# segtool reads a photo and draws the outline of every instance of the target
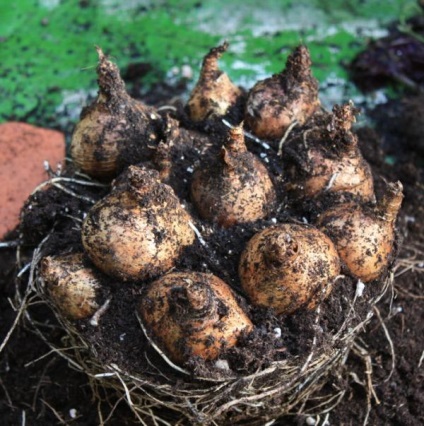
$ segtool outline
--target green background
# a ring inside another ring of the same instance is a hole
[[[322,1],[281,1],[217,0],[208,2],[194,1],[99,0],[95,1],[19,0],[0,3],[0,50],[1,54],[0,107],[0,121],[18,120],[46,126],[63,128],[78,119],[78,114],[88,95],[94,96],[96,92],[95,69],[97,59],[94,45],[100,45],[106,53],[111,55],[123,70],[129,63],[146,62],[151,64],[153,70],[141,81],[145,90],[162,79],[175,83],[181,76],[181,67],[188,64],[193,70],[192,85],[197,77],[202,56],[213,46],[226,39],[230,42],[230,48],[221,61],[221,67],[239,84],[249,87],[256,81],[282,69],[289,51],[300,42],[306,43],[311,51],[314,73],[321,83],[322,98],[327,105],[350,98],[360,100],[359,92],[350,84],[346,84],[347,73],[343,65],[352,59],[358,51],[362,50],[369,38],[380,37],[386,33],[385,26],[389,21],[410,16],[418,11],[414,0]],[[381,93],[371,95],[377,102]]]

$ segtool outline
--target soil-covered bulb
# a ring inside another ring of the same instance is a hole
[[[242,286],[253,304],[258,306],[273,308],[277,314],[290,314],[302,307],[312,309],[321,301],[330,294],[334,282],[340,271],[340,260],[335,247],[331,240],[323,233],[317,229],[310,226],[294,224],[280,224],[266,229],[258,233],[249,241],[242,254],[239,266],[239,274]]]
[[[364,282],[368,282],[377,279],[388,266],[392,255],[395,238],[395,222],[400,209],[403,197],[401,182],[390,183],[383,198],[377,205],[372,207],[351,202],[341,204],[329,209],[320,215],[317,226],[330,237],[335,244],[340,257],[352,275],[360,279]]]
[[[227,141],[222,148],[221,152],[215,163],[206,165],[197,169],[194,173],[191,188],[192,198],[198,212],[204,219],[215,222],[224,227],[230,227],[236,224],[251,222],[263,218],[268,215],[274,206],[276,197],[273,184],[266,168],[255,155],[247,151],[243,134],[242,125],[230,130]]]
[[[311,61],[309,51],[305,46],[301,45],[288,57],[285,69],[278,74],[259,82],[250,90],[247,101],[245,117],[245,122],[256,136],[266,139],[281,139],[292,122],[301,124],[305,123],[318,108],[320,104],[318,97],[318,82],[311,74]]]
[[[151,154],[151,147],[155,145],[158,138],[157,131],[160,121],[160,117],[154,109],[130,97],[126,90],[117,65],[112,62],[103,54],[102,50],[98,48],[99,61],[97,69],[99,90],[98,95],[92,104],[82,110],[81,116],[72,136],[71,147],[71,156],[77,167],[90,176],[101,179],[112,179],[126,166],[148,159]]]
[[[191,220],[189,215],[182,207],[171,187],[160,182],[158,172],[131,165],[114,183],[111,193],[95,204],[89,212],[82,226],[82,241],[85,249],[93,263],[104,272],[119,279],[136,281],[158,276],[173,267],[183,248],[193,243],[195,235],[189,224]]]
[[[350,102],[341,106],[334,106],[333,111],[320,125],[306,130],[299,136],[290,140],[283,146],[282,155],[287,189],[300,198],[312,198],[325,192],[338,193],[344,192],[356,195],[364,201],[374,201],[374,185],[370,166],[363,157],[358,146],[358,139],[351,129],[357,111]]]
[[[194,272],[176,272],[164,276],[151,284],[140,302],[139,309],[143,323],[171,360],[177,363],[182,363],[192,356],[196,356],[206,360],[212,360],[218,358],[223,351],[236,345],[241,333],[246,333],[252,330],[253,326],[250,320],[238,304],[228,285],[214,275]]]
[[[196,122],[217,116],[225,116],[229,109],[235,105],[242,93],[240,89],[231,81],[227,74],[219,69],[218,64],[218,60],[228,47],[228,43],[225,43],[220,46],[211,49],[209,53],[204,58],[198,82],[192,92],[187,105],[188,112],[191,119]]]
[[[49,296],[52,301],[61,314],[70,319],[77,320],[87,318],[93,315],[99,307],[98,301],[104,297],[107,291],[102,284],[100,275],[84,258],[84,254],[80,253],[57,256],[49,256],[42,259],[40,270],[40,276],[43,281]]]

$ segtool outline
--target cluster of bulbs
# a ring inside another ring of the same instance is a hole
[[[239,278],[245,294],[252,305],[273,309],[276,315],[289,314],[301,308],[313,309],[329,295],[342,267],[352,276],[365,282],[377,280],[390,264],[395,237],[395,224],[403,196],[400,182],[388,184],[385,196],[376,203],[371,169],[358,148],[357,139],[351,128],[356,112],[352,104],[334,107],[331,113],[322,110],[318,97],[318,83],[311,73],[310,55],[306,46],[300,46],[289,56],[284,71],[256,84],[247,95],[218,68],[218,59],[229,46],[225,43],[205,55],[199,79],[186,106],[186,112],[192,121],[200,124],[227,116],[232,109],[244,102],[244,121],[230,129],[215,161],[195,169],[190,186],[191,199],[196,214],[203,220],[228,229],[238,224],[250,223],[268,217],[275,210],[278,198],[275,180],[261,160],[247,149],[244,137],[244,127],[259,138],[275,142],[280,141],[295,123],[301,130],[281,145],[282,185],[289,196],[297,200],[314,200],[326,192],[338,195],[337,202],[319,214],[315,224],[279,223],[260,231],[248,242],[239,260]],[[130,97],[117,67],[98,48],[99,62],[97,69],[99,89],[97,99],[83,111],[72,138],[71,153],[74,164],[86,174],[103,181],[112,181],[110,192],[93,206],[84,220],[81,233],[84,252],[47,257],[42,260],[41,274],[51,298],[63,315],[74,320],[88,318],[98,310],[107,293],[102,282],[102,273],[121,282],[138,282],[146,288],[138,306],[140,317],[151,336],[175,363],[184,364],[192,355],[208,360],[219,358],[222,351],[235,345],[241,334],[250,332],[255,326],[238,303],[230,286],[214,275],[191,271],[170,272],[186,247],[195,243],[196,235],[192,217],[169,184],[170,168],[179,166],[172,161],[168,136],[169,117],[163,117],[158,110]],[[315,124],[307,127],[312,118]]]

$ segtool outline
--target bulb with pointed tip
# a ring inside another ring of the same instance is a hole
[[[380,277],[389,264],[395,239],[395,222],[400,209],[403,197],[401,182],[388,184],[385,196],[375,207],[369,207],[354,203],[345,203],[332,207],[320,215],[317,226],[330,237],[335,244],[340,257],[352,275],[366,283]]]
[[[321,301],[330,294],[334,282],[340,271],[340,260],[333,243],[326,235],[317,229],[310,226],[294,224],[280,224],[266,229],[254,235],[245,248],[241,256],[239,267],[239,274],[242,286],[253,304],[258,306],[273,308],[277,314],[290,314],[302,307],[313,309]]]
[[[352,123],[354,123],[357,110],[351,102],[341,106],[334,106],[333,113],[328,116],[321,125],[306,131],[298,137],[292,139],[282,146],[282,155],[287,189],[294,192],[297,197],[304,198],[312,198],[325,192],[338,193],[346,192],[358,196],[365,201],[374,201],[374,185],[370,166],[363,157],[358,147],[358,138],[351,130]]]
[[[211,49],[210,51],[204,58],[198,82],[192,92],[188,102],[187,107],[190,118],[194,121],[201,121],[214,116],[225,116],[229,109],[236,104],[241,95],[241,91],[230,79],[227,74],[220,70],[218,66],[218,60],[228,47],[228,43],[227,42],[217,47]]]
[[[201,217],[212,222],[215,222],[224,227],[230,227],[236,224],[251,222],[265,217],[273,208],[276,196],[273,184],[266,168],[255,155],[247,151],[241,124],[229,131],[227,140],[222,148],[220,155],[214,164],[209,164],[196,170],[193,176],[191,188],[192,199]]]
[[[82,243],[89,257],[98,268],[107,274],[125,281],[129,280],[137,281],[161,275],[174,266],[184,247],[193,243],[195,235],[189,224],[191,217],[181,206],[171,187],[160,182],[158,172],[135,166],[130,166],[127,171],[115,180],[111,193],[95,204],[89,212],[82,226]]]
[[[40,270],[40,277],[43,281],[46,287],[48,295],[62,315],[70,319],[77,320],[91,317],[99,307],[98,302],[101,298],[102,293],[105,293],[99,274],[84,258],[82,253],[57,256],[49,256],[42,259]]]
[[[97,48],[99,59],[97,69],[99,90],[98,95],[92,104],[82,110],[81,117],[73,133],[70,148],[72,158],[77,167],[92,177],[105,180],[109,180],[116,176],[124,166],[148,159],[150,152],[149,145],[154,145],[158,138],[156,129],[161,118],[153,109],[130,97],[126,90],[117,65],[110,61],[103,53],[101,49]]]
[[[229,286],[217,277],[211,274],[192,272],[176,272],[165,275],[158,280],[150,284],[146,293],[140,301],[139,311],[146,327],[152,334],[153,338],[172,360],[177,363],[182,363],[192,356],[196,356],[208,360],[216,359],[224,350],[235,346],[241,333],[251,331],[253,326],[250,320],[238,304]]]
[[[246,106],[245,119],[246,123],[256,136],[266,139],[281,139],[290,125],[295,121],[300,124],[304,124],[320,106],[320,102],[318,98],[318,82],[311,74],[311,61],[309,51],[305,46],[301,45],[288,57],[285,69],[280,73],[257,83],[249,92]]]

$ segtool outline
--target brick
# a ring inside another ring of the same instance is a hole
[[[20,212],[25,201],[36,186],[47,178],[47,174],[44,168],[44,161],[48,161],[53,169],[56,169],[58,163],[64,164],[65,158],[65,137],[61,132],[37,127],[24,123],[11,122],[0,125],[0,235],[0,239],[3,239],[7,232],[11,231],[18,225]]]

